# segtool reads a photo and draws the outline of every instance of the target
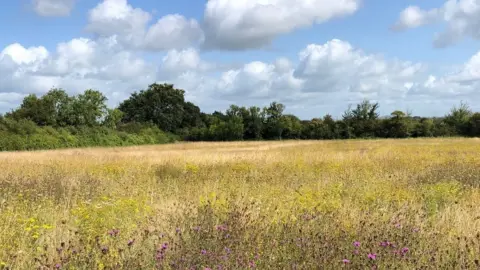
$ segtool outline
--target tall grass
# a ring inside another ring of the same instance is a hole
[[[417,139],[322,142],[307,141],[297,142],[189,143],[170,145],[99,149],[82,149],[32,152],[0,153],[0,269],[319,269],[420,269],[479,269],[480,262],[480,141],[475,139]]]

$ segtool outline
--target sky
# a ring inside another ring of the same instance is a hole
[[[379,103],[381,115],[386,115],[395,110],[409,111],[418,116],[442,116],[453,106],[466,102],[474,110],[480,112],[480,0],[397,0],[393,1],[377,0],[183,0],[168,1],[148,0],[16,0],[3,2],[0,11],[0,114],[16,108],[27,94],[42,95],[52,88],[62,88],[72,95],[91,89],[102,91],[108,99],[109,106],[116,106],[133,92],[145,89],[152,83],[170,83],[185,91],[187,100],[195,103],[205,112],[227,109],[230,104],[242,106],[264,106],[275,100],[286,105],[286,111],[306,120],[329,113],[338,118],[348,107],[366,99]]]

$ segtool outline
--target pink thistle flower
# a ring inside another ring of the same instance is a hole
[[[374,260],[376,259],[377,255],[376,253],[370,254],[372,253],[368,254],[368,258]]]
[[[356,241],[352,244],[356,247],[358,247],[362,244],[360,242]]]
[[[350,262],[351,261],[347,259],[343,259],[342,262],[345,264],[349,264]]]
[[[202,249],[201,252],[201,254],[206,255],[207,253],[208,252],[204,249]]]
[[[216,228],[216,230],[221,231],[226,231],[227,230],[227,226],[225,225],[217,225]]]

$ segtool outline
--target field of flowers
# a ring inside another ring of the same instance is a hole
[[[413,139],[397,140],[205,143],[186,143],[158,146],[7,153],[0,153],[0,269],[325,269],[480,269],[480,139]]]

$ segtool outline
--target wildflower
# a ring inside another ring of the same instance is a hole
[[[135,241],[135,239],[130,239],[132,240],[129,240],[127,244],[129,247],[133,245]]]
[[[368,255],[369,260],[370,259],[375,260],[377,256],[376,253],[371,254],[370,252]]]
[[[360,246],[360,242],[356,241],[352,244],[356,247],[359,247]]]
[[[226,231],[227,230],[227,226],[225,225],[217,225],[216,228],[218,231]]]
[[[231,253],[231,252],[230,248],[226,247],[225,246],[225,250],[227,254]]]
[[[419,232],[421,230],[419,228],[415,228],[414,227],[413,232]]]
[[[161,247],[162,250],[166,250],[168,247],[168,243],[163,243]]]
[[[354,250],[354,252],[353,253],[357,255],[359,254],[359,250]]]
[[[102,253],[104,254],[108,253],[108,249],[109,251],[108,247],[104,246],[101,248]]]
[[[345,264],[349,264],[350,262],[351,261],[347,259],[343,259],[342,262]]]
[[[405,247],[404,248],[403,247],[401,251],[402,255],[405,255],[409,250],[409,248]]]
[[[180,234],[181,233],[181,229],[180,228],[176,228],[176,233]]]
[[[207,253],[208,252],[204,249],[202,249],[201,252],[201,254],[206,255]]]
[[[113,237],[115,237],[119,234],[119,230],[118,229],[114,229],[110,231],[109,230],[108,234]]]
[[[250,261],[249,264],[250,268],[255,268],[256,266],[255,262],[254,261]]]
[[[380,246],[385,247],[392,246],[393,244],[391,242],[387,241],[386,242],[382,242],[381,241]]]
[[[205,268],[203,269],[205,270],[213,270],[211,268],[207,267]]]
[[[56,264],[55,267],[56,269],[60,269],[61,268],[61,264]]]
[[[394,225],[396,226],[394,227],[401,228],[401,224],[399,223],[398,223]]]

